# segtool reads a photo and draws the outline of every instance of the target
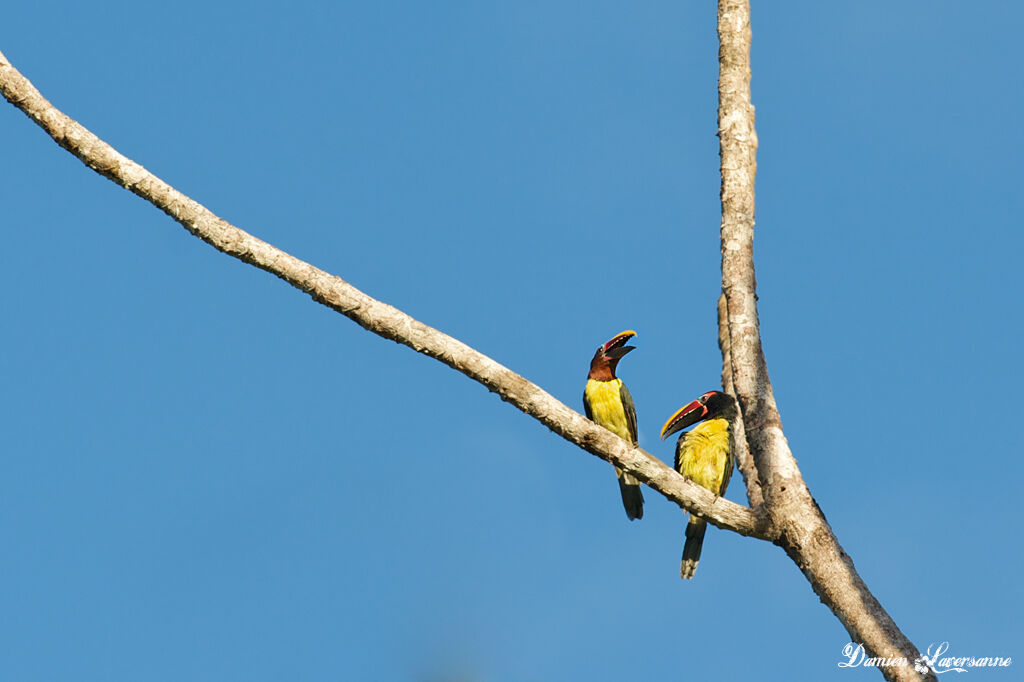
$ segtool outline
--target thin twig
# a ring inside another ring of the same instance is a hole
[[[746,484],[748,501],[755,511],[761,510],[763,499],[758,471],[748,449],[745,430],[742,415],[738,414],[732,427],[734,431],[734,446],[737,465]],[[719,329],[719,345],[723,358],[722,384],[724,391],[735,397],[727,313],[725,297],[723,293],[719,298],[717,309]]]

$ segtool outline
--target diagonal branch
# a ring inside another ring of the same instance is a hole
[[[770,382],[759,333],[753,254],[754,196],[757,140],[750,94],[750,9],[748,0],[719,0],[720,75],[719,86],[719,132],[721,148],[722,208],[721,238],[723,291],[726,299],[726,315],[720,317],[721,337],[728,336],[728,357],[723,356],[739,402],[749,448],[755,461],[768,519],[780,532],[777,541],[807,577],[815,592],[840,620],[855,642],[862,643],[871,656],[906,660],[912,663],[920,654],[865,585],[806,486],[786,440]],[[880,667],[889,680],[921,680],[912,665]]]
[[[358,290],[350,284],[263,241],[228,223],[124,156],[49,103],[0,53],[0,93],[45,130],[55,141],[93,169],[161,209],[193,234],[217,249],[275,275],[372,332],[434,358],[473,379],[569,441],[631,473],[681,507],[703,517],[718,526],[748,536],[773,539],[769,527],[752,510],[716,496],[682,476],[656,458],[587,419],[534,384],[471,347]]]

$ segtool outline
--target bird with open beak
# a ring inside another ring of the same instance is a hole
[[[697,424],[691,431],[682,433],[677,440],[674,467],[680,473],[718,496],[724,495],[731,476],[734,464],[734,444],[732,430],[732,422],[736,415],[736,404],[733,396],[717,391],[709,391],[678,410],[666,422],[660,431],[662,439],[687,427]],[[680,574],[683,579],[693,579],[700,558],[706,527],[706,520],[691,515],[686,531],[686,538],[681,561]]]
[[[637,423],[634,402],[623,381],[616,377],[616,369],[620,359],[636,348],[625,344],[637,333],[630,329],[618,334],[610,340],[597,348],[591,362],[583,399],[586,414],[588,418],[634,445],[637,445]],[[644,502],[639,480],[615,467],[623,504],[629,520],[642,519]]]

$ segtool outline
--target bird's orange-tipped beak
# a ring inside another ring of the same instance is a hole
[[[705,418],[708,414],[708,410],[705,404],[698,399],[691,402],[676,411],[666,422],[662,427],[660,436],[663,441],[668,436],[682,429],[692,425]]]
[[[604,355],[614,358],[620,358],[635,348],[635,347],[625,345],[631,338],[637,335],[635,331],[631,330],[624,330],[603,345],[602,350]]]

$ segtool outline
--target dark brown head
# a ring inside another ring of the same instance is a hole
[[[734,399],[731,395],[718,391],[708,391],[695,400],[676,411],[666,422],[661,431],[661,438],[664,439],[668,436],[700,421],[715,418],[723,418],[732,422],[736,414],[736,404]]]
[[[636,347],[624,345],[637,334],[632,330],[627,330],[620,333],[598,348],[591,362],[588,378],[600,381],[609,381],[615,379],[615,370],[620,359]]]

